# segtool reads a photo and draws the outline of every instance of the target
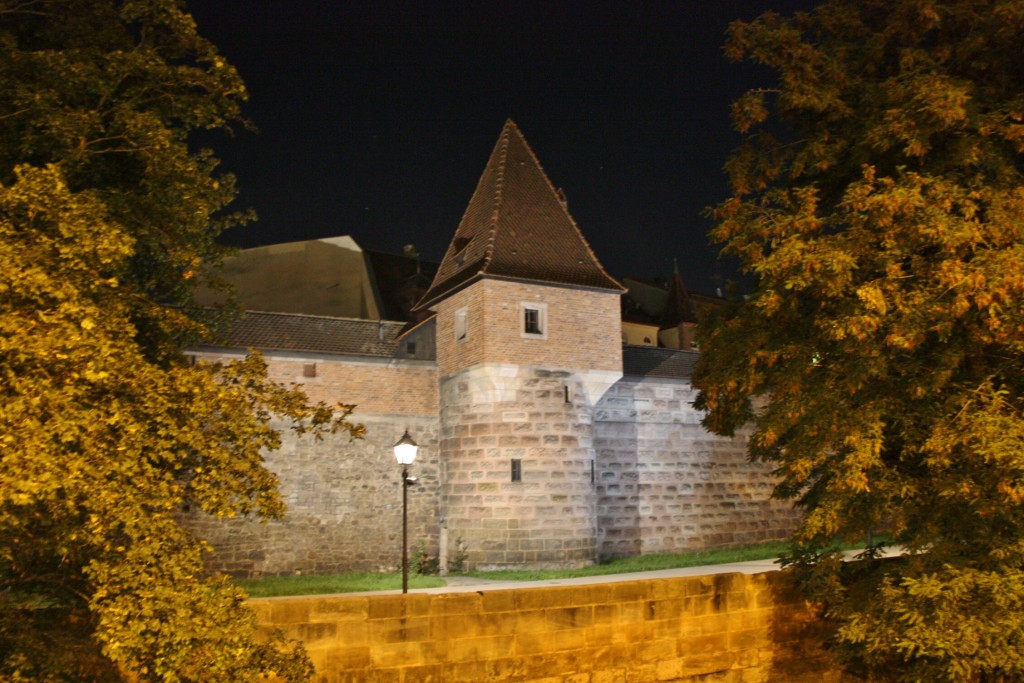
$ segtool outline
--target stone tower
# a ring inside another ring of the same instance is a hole
[[[595,456],[593,445],[593,407],[622,373],[620,300],[624,288],[604,271],[515,124],[507,121],[432,284],[417,308],[435,310],[440,394],[441,512],[449,562],[458,551],[472,568],[491,569],[506,567],[573,567],[589,565],[597,559]]]

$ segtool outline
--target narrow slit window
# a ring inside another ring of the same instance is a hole
[[[522,464],[521,459],[511,459],[511,482],[522,482]]]
[[[573,403],[573,391],[572,387],[568,385],[563,385],[564,403]]]
[[[455,311],[454,323],[455,335],[456,341],[461,342],[465,341],[468,337],[468,316],[466,307]]]

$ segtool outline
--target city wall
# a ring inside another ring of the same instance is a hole
[[[725,548],[786,539],[800,518],[790,501],[772,499],[774,481],[769,464],[749,461],[744,432],[731,439],[710,434],[700,425],[702,414],[692,406],[698,391],[687,381],[667,379],[642,379],[625,377],[610,388],[594,411],[594,436],[598,473],[597,490],[599,549],[602,558]]]
[[[581,585],[439,594],[426,593],[261,599],[250,601],[264,629],[283,629],[287,636],[302,640],[316,668],[317,683],[477,683],[481,681],[532,683],[603,683],[692,682],[751,683],[775,681],[837,683],[845,680],[828,658],[820,643],[824,632],[815,610],[793,593],[783,572],[754,575],[733,574]]]
[[[436,420],[389,416],[369,416],[361,419],[368,431],[364,439],[351,441],[346,437],[333,437],[319,442],[308,436],[297,437],[285,431],[283,449],[267,456],[267,467],[279,477],[281,494],[289,510],[286,520],[264,520],[245,518],[221,520],[195,512],[186,515],[186,522],[195,533],[209,542],[215,550],[206,560],[209,569],[240,577],[334,573],[346,571],[392,571],[400,564],[402,519],[401,468],[397,465],[392,447],[407,427],[421,445],[412,473],[418,480],[408,491],[410,556],[422,544],[436,558],[440,529],[438,505],[439,475]]]
[[[401,559],[401,485],[391,446],[407,428],[422,448],[411,470],[418,482],[409,489],[409,553],[422,547],[430,557],[464,555],[471,566],[586,564],[600,558],[736,546],[784,538],[798,519],[789,502],[771,500],[773,479],[767,466],[747,461],[744,439],[714,437],[700,426],[700,413],[691,406],[695,391],[687,380],[627,377],[614,384],[594,406],[583,377],[516,366],[509,377],[487,375],[481,386],[500,395],[478,397],[465,372],[439,386],[435,363],[306,355],[266,354],[271,377],[285,384],[300,383],[313,400],[359,404],[351,419],[366,426],[365,439],[296,437],[282,424],[283,448],[266,456],[267,467],[278,476],[289,519],[269,522],[253,519],[217,520],[192,511],[184,513],[190,527],[213,546],[208,568],[239,576],[394,570]],[[521,459],[521,481],[511,481],[510,461]],[[204,354],[204,360],[230,360],[230,354]]]

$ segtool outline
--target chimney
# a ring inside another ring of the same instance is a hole
[[[567,197],[565,191],[561,188],[556,188],[556,195],[559,202],[565,210],[568,210],[568,202]]]

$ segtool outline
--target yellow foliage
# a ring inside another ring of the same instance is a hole
[[[203,572],[204,543],[191,537],[175,518],[186,505],[221,515],[283,515],[276,479],[263,465],[263,454],[281,443],[269,417],[292,420],[299,431],[361,433],[348,419],[352,406],[309,406],[301,393],[272,384],[258,355],[223,368],[186,364],[181,346],[205,332],[209,314],[192,302],[192,293],[224,254],[214,239],[235,218],[217,215],[235,194],[231,177],[215,175],[216,159],[187,145],[188,132],[237,120],[244,87],[234,70],[195,31],[194,23],[173,0],[141,0],[136,2],[35,0],[0,4],[0,252],[0,584],[6,608],[0,611],[0,680],[232,683],[275,673],[287,680],[306,680],[312,672],[300,645],[258,637],[256,623],[237,588]]]
[[[904,681],[1024,680],[1024,388],[1024,101],[1022,97],[1024,0],[893,2],[885,0],[836,0],[802,16],[769,15],[731,25],[726,54],[759,62],[775,71],[777,89],[758,88],[734,106],[737,128],[748,135],[727,166],[734,195],[720,204],[711,236],[758,281],[751,296],[706,326],[695,381],[709,428],[728,434],[749,423],[751,456],[771,462],[781,478],[775,495],[793,500],[806,511],[791,560],[840,627],[835,650],[861,672]],[[884,531],[917,555],[900,563],[869,563],[861,569],[842,571],[829,550],[837,539]]]

